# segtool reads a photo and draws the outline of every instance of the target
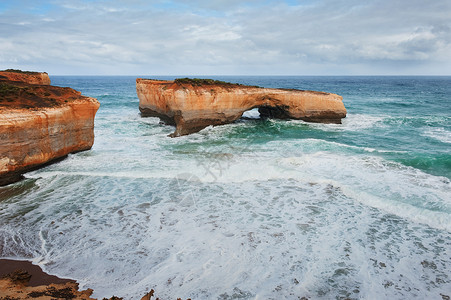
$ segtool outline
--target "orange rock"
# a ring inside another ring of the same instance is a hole
[[[136,79],[137,94],[139,99],[139,106],[142,116],[151,116],[158,117],[168,124],[176,126],[176,131],[170,136],[179,136],[197,132],[210,125],[219,125],[233,122],[242,116],[243,112],[259,107],[260,115],[268,117],[298,119],[310,122],[335,123],[341,123],[341,119],[346,117],[346,110],[343,104],[341,96],[328,93],[302,90],[261,88],[221,82],[210,80],[186,79],[170,81],[143,79]]]
[[[63,157],[67,154],[90,149],[94,141],[94,118],[100,104],[95,98],[82,96],[80,92],[67,88],[44,85],[31,84],[24,82],[5,80],[3,75],[11,72],[0,72],[0,186],[18,180],[22,173]],[[30,79],[24,77],[26,81]]]
[[[96,300],[95,298],[91,298],[92,290],[78,291],[78,284],[76,283],[54,284],[32,287],[14,283],[7,279],[0,279],[0,299],[16,299],[18,300],[27,299],[46,300],[57,299],[91,300]]]
[[[17,81],[24,82],[29,84],[33,84],[50,85],[50,79],[47,73],[43,72],[33,72],[8,69],[10,70],[0,71],[0,80],[4,80]]]
[[[43,300],[60,299],[94,300],[97,300],[90,297],[93,292],[92,288],[84,291],[79,291],[78,285],[75,281],[59,279],[55,276],[50,276],[39,269],[41,273],[35,272],[36,277],[38,277],[42,274],[44,276],[57,278],[57,281],[66,281],[59,283],[52,283],[40,285],[29,285],[30,280],[33,276],[28,271],[21,269],[8,273],[0,277],[0,299],[39,299]]]

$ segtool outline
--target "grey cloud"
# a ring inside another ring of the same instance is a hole
[[[82,66],[92,66],[94,70],[116,70],[116,75],[124,71],[135,73],[190,73],[207,72],[219,74],[230,72],[245,74],[261,73],[294,74],[299,72],[312,74],[333,72],[352,73],[371,73],[375,64],[385,67],[386,73],[403,70],[397,62],[409,62],[409,67],[403,69],[411,73],[416,63],[423,72],[428,62],[435,67],[430,72],[445,72],[436,66],[450,67],[451,55],[451,22],[449,18],[451,11],[449,1],[439,0],[427,5],[422,1],[381,0],[377,1],[311,1],[305,5],[292,6],[276,1],[268,2],[254,1],[164,1],[122,0],[89,2],[79,1],[55,1],[56,9],[51,10],[44,15],[18,11],[11,11],[0,16],[0,64],[9,67],[13,64],[34,65],[58,65],[62,68],[77,70]]]

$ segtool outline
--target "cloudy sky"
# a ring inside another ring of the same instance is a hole
[[[451,0],[262,0],[40,0],[0,0],[0,69],[15,68],[26,70],[46,71],[53,75],[318,75],[451,75]]]

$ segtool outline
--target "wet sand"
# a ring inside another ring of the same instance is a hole
[[[0,278],[8,274],[17,270],[23,270],[28,272],[32,276],[27,286],[36,286],[54,284],[64,284],[69,282],[76,283],[75,280],[60,278],[56,276],[45,273],[39,266],[35,265],[28,261],[24,261],[7,259],[0,259]]]
[[[78,284],[75,280],[57,277],[46,273],[38,266],[34,265],[30,262],[26,261],[7,259],[0,259],[0,299],[30,299],[30,297],[37,300],[60,299],[89,300],[95,300],[90,297],[93,291],[90,289],[83,291],[79,291]],[[143,300],[151,300],[154,296],[154,290],[152,290],[142,297],[137,298]],[[122,298],[113,295],[109,300],[121,300]]]

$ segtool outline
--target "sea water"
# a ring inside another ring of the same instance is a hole
[[[67,159],[26,175],[27,179],[0,189],[0,257],[30,259],[50,273],[75,279],[85,288],[93,288],[95,297],[123,296],[127,299],[138,299],[152,288],[160,299],[188,298],[197,299],[294,299],[305,297],[312,299],[441,299],[451,293],[451,77],[235,77],[219,76],[214,79],[267,87],[315,90],[336,93],[343,96],[348,113],[342,124],[316,124],[295,120],[259,119],[258,111],[245,112],[245,117],[232,124],[206,128],[198,133],[177,138],[168,138],[174,127],[163,125],[155,118],[142,118],[139,113],[134,77],[61,77],[51,77],[53,85],[69,86],[98,99],[101,105],[95,120],[95,143],[92,150],[71,155]]]

